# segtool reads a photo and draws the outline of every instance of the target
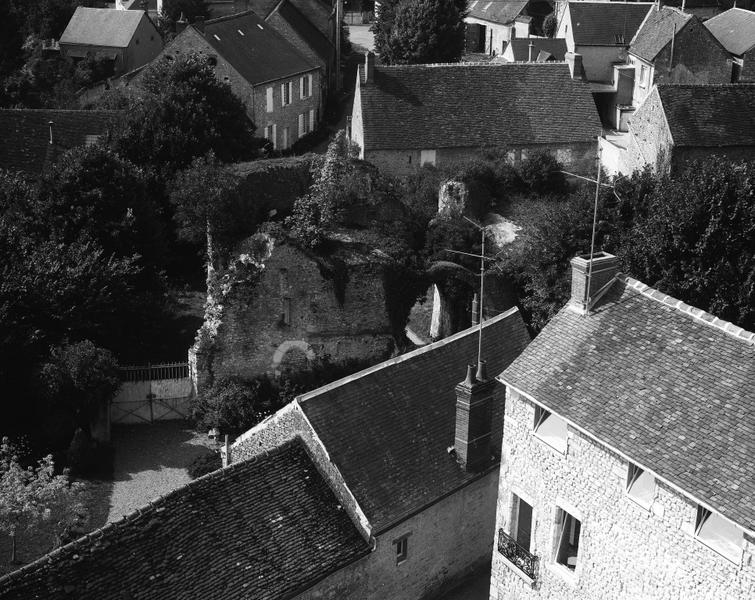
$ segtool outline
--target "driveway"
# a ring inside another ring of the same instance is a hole
[[[371,25],[348,25],[349,38],[353,46],[354,51],[357,52],[374,51],[374,36],[370,30]]]

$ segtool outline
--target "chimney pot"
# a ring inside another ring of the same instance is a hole
[[[532,62],[532,56],[534,45],[535,44],[531,41],[530,40],[528,47],[528,61],[531,62]]]
[[[591,261],[589,253],[577,256],[571,260],[572,270],[572,283],[571,296],[569,306],[582,314],[587,314],[596,301],[605,293],[619,270],[618,259],[613,255],[600,251],[594,253]],[[592,270],[589,269],[592,262]]]
[[[365,53],[365,73],[364,82],[366,83],[374,81],[375,57],[374,53],[369,51]]]
[[[468,387],[472,387],[476,383],[475,379],[474,370],[474,365],[467,365],[467,372],[466,377],[463,384]]]
[[[478,382],[485,382],[487,379],[486,364],[486,360],[479,360],[477,369],[476,378]]]

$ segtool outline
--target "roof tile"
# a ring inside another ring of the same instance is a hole
[[[574,41],[577,46],[628,46],[634,36],[653,5],[649,3],[634,3],[595,2],[582,1],[567,3],[567,8],[570,12],[571,22]]]

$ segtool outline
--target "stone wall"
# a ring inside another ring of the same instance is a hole
[[[490,600],[527,599],[626,599],[651,598],[661,600],[679,599],[736,600],[755,597],[755,540],[745,538],[742,564],[735,564],[699,542],[693,535],[697,504],[658,480],[651,509],[644,509],[625,493],[629,462],[569,427],[567,454],[561,454],[533,435],[534,405],[517,394],[508,392],[506,402],[496,528],[511,533],[512,492],[533,506],[531,550],[540,560],[535,587],[524,581],[497,550],[493,551]],[[582,521],[576,570],[572,572],[554,562],[556,507],[560,507]]]
[[[296,596],[296,600],[416,600],[435,597],[474,570],[489,563],[493,540],[492,529],[495,519],[495,497],[498,479],[495,469],[460,490],[376,537],[374,552],[329,576],[308,590]],[[407,558],[398,564],[395,540],[407,535]]]
[[[628,141],[626,153],[627,159],[625,164],[633,169],[642,169],[647,164],[654,170],[663,170],[673,143],[666,120],[665,113],[656,87],[650,94],[630,119]]]
[[[211,323],[207,321],[200,332],[196,364],[196,377],[200,384],[214,379],[233,376],[250,379],[263,374],[275,376],[308,368],[321,361],[342,362],[349,360],[374,363],[389,357],[394,349],[394,340],[386,306],[386,296],[383,284],[384,261],[375,255],[352,251],[348,245],[325,259],[306,253],[290,243],[275,244],[256,277],[233,284],[227,293],[214,301],[217,306]]]

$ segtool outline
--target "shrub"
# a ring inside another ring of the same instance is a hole
[[[195,458],[190,464],[188,468],[189,475],[192,479],[196,479],[202,476],[222,468],[222,460],[219,452],[215,451],[212,451]]]
[[[561,194],[568,191],[564,174],[560,172],[563,167],[548,151],[536,151],[522,161],[519,171],[522,181],[533,195]]]

